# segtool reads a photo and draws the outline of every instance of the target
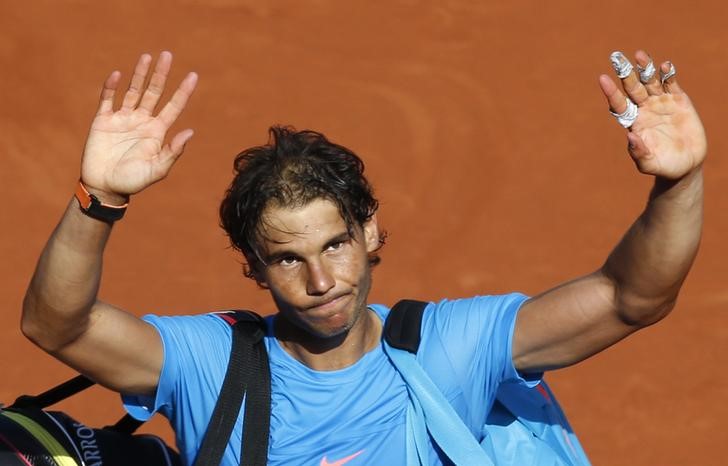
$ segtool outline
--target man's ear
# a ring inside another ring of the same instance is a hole
[[[367,252],[371,253],[377,250],[380,246],[380,238],[379,231],[376,214],[374,214],[365,222],[363,226],[364,238],[365,243]]]
[[[269,287],[268,283],[261,278],[258,278],[257,275],[255,279],[257,284],[260,288],[267,290],[269,290]]]
[[[249,261],[244,267],[244,275],[249,278],[255,280],[258,286],[263,289],[270,289],[262,271],[263,266],[258,259],[254,259],[254,261]]]

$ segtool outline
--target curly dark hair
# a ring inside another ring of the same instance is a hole
[[[268,144],[247,149],[236,156],[234,163],[235,176],[220,205],[220,224],[229,237],[232,247],[243,254],[247,262],[244,268],[245,276],[258,280],[261,263],[259,244],[261,237],[261,216],[271,202],[277,206],[294,208],[304,206],[316,199],[326,199],[335,203],[351,235],[355,225],[360,227],[374,215],[378,208],[378,201],[374,198],[372,187],[364,176],[364,163],[357,155],[347,148],[329,141],[323,134],[308,130],[298,131],[288,126],[274,126],[269,129],[269,139]],[[379,263],[378,249],[369,256],[371,266]],[[379,239],[380,247],[384,244],[386,234],[382,232]]]

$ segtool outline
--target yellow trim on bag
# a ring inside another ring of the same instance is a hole
[[[42,426],[33,420],[19,413],[7,411],[1,411],[0,415],[7,417],[21,426],[38,441],[39,441],[56,463],[60,466],[80,466],[60,443]]]

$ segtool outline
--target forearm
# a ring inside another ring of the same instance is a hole
[[[691,266],[698,249],[702,228],[703,206],[703,183],[702,168],[698,167],[679,180],[673,181],[656,178],[647,207],[607,259],[602,271],[614,284],[614,303],[621,319],[628,324],[642,326],[656,322],[667,314],[673,307],[681,286]]]
[[[23,306],[22,329],[25,334],[38,345],[48,350],[54,350],[72,341],[86,329],[91,311],[96,300],[101,274],[103,252],[111,230],[111,225],[91,218],[82,213],[76,200],[71,199],[62,218],[42,252],[26,294]]]

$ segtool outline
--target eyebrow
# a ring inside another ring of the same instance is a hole
[[[327,247],[332,244],[335,243],[348,241],[349,239],[353,239],[353,236],[347,231],[345,231],[335,236],[325,243],[325,247]]]

